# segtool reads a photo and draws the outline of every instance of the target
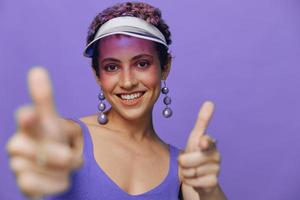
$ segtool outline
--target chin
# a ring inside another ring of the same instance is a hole
[[[130,121],[134,121],[143,119],[151,115],[151,110],[141,109],[142,108],[138,109],[122,109],[121,111],[121,109],[116,112],[120,115],[120,116],[126,120]]]

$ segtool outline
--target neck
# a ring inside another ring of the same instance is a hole
[[[113,129],[119,132],[129,139],[139,140],[148,139],[153,139],[157,138],[157,136],[155,132],[153,127],[152,116],[152,112],[150,112],[141,117],[137,119],[127,119],[121,116],[112,109],[107,113],[108,117],[109,123],[113,124],[113,127],[110,128]]]

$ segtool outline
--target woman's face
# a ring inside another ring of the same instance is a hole
[[[124,118],[131,120],[137,119],[146,115],[152,112],[153,106],[160,94],[160,84],[162,77],[162,73],[157,52],[154,45],[154,42],[124,35],[111,35],[100,40],[98,47],[99,57],[98,55],[99,70],[100,74],[98,78],[106,98],[112,106],[113,111],[115,111]]]

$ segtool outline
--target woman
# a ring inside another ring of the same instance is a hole
[[[19,128],[8,144],[8,150],[11,156],[11,168],[16,173],[18,185],[24,193],[31,197],[36,198],[47,196],[52,199],[179,199],[226,199],[217,180],[220,166],[220,156],[212,139],[204,133],[213,112],[213,105],[210,101],[204,103],[199,113],[199,117],[190,135],[186,149],[179,154],[179,150],[174,146],[164,143],[158,136],[153,128],[152,119],[153,107],[161,92],[165,95],[164,102],[166,106],[163,112],[164,117],[169,117],[173,114],[169,106],[171,100],[168,96],[168,88],[164,85],[161,89],[161,81],[166,81],[171,65],[171,56],[168,51],[168,47],[171,43],[170,34],[168,27],[163,20],[159,10],[145,3],[127,2],[108,8],[96,16],[90,27],[87,40],[87,46],[84,52],[86,56],[92,58],[92,66],[101,91],[99,95],[99,114],[85,117],[78,120],[70,120],[59,117],[55,109],[52,97],[50,81],[45,70],[41,68],[33,68],[29,73],[28,79],[30,91],[33,101],[33,105],[20,108],[17,114],[17,121]],[[105,112],[105,99],[111,104],[111,108]]]

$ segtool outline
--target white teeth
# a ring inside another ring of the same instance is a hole
[[[127,100],[131,100],[136,99],[142,96],[142,93],[140,92],[132,94],[122,94],[120,95],[122,99]]]

